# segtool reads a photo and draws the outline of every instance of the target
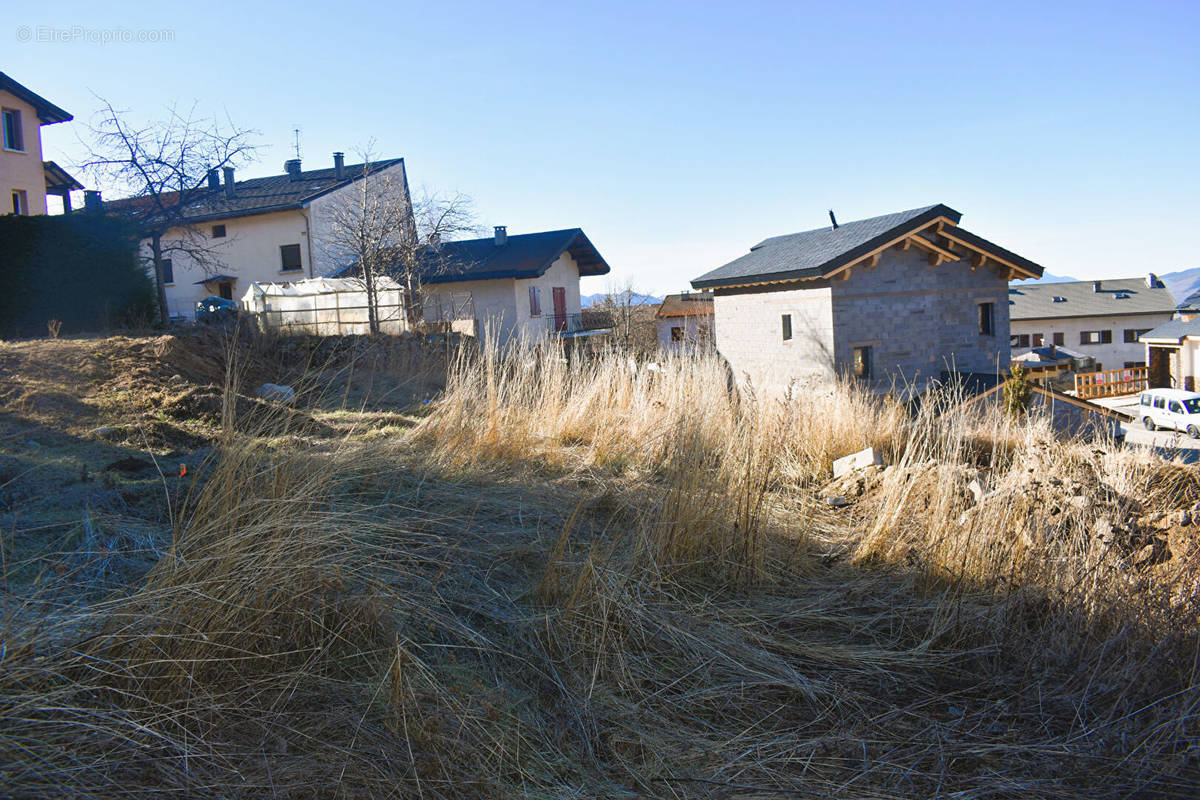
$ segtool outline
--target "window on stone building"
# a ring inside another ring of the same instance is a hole
[[[1127,343],[1136,344],[1141,336],[1149,332],[1150,329],[1124,329],[1124,342]]]
[[[1031,335],[1031,343],[1032,347],[1036,348],[1044,346],[1044,334],[1040,333],[1036,333]]]
[[[979,335],[984,336],[995,336],[995,304],[990,302],[978,304]]]
[[[226,227],[223,223],[218,225],[213,225],[211,232],[212,238],[222,238],[226,237]]]
[[[871,376],[871,346],[859,346],[853,348],[853,352],[852,371],[855,378],[863,380],[868,380]]]
[[[1024,349],[1030,347],[1031,338],[1029,334],[1015,334],[1010,337],[1010,346],[1012,347]]]
[[[1065,334],[1060,332],[1051,334],[1053,338],[1052,341],[1055,346],[1065,346]]]
[[[159,269],[163,284],[174,284],[173,268],[173,264],[171,259],[160,259],[159,264]]]
[[[671,338],[671,342],[680,342],[684,341],[684,329],[680,326],[672,326],[670,330]]]
[[[785,314],[781,316],[782,326],[782,339],[785,341],[791,340],[793,336],[792,325],[792,314]]]

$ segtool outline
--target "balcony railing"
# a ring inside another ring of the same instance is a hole
[[[583,313],[547,314],[545,318],[548,329],[551,333],[563,336],[570,336],[585,333],[596,333],[611,330],[611,319],[605,312],[584,312]]]

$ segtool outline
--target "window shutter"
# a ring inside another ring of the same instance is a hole
[[[531,286],[529,290],[530,310],[530,314],[535,317],[541,315],[539,289],[537,286]]]

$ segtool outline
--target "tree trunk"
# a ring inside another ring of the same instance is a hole
[[[169,317],[161,265],[161,234],[155,233],[151,238],[153,268],[159,312],[159,323],[164,328],[168,326]]]

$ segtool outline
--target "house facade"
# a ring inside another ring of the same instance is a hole
[[[661,351],[674,353],[695,352],[711,345],[713,340],[713,299],[712,294],[686,292],[679,294],[667,295],[656,311],[655,321],[658,346]]]
[[[48,213],[46,194],[62,196],[65,210],[70,211],[70,191],[84,188],[53,161],[44,161],[41,139],[41,126],[71,121],[73,116],[0,71],[0,137],[0,188],[3,192],[1,214],[38,215]]]
[[[547,336],[576,337],[594,334],[582,321],[580,278],[608,274],[610,267],[580,228],[511,235],[500,225],[491,237],[442,243],[430,256],[422,277],[421,304],[425,322],[451,325],[465,332],[488,337],[501,346],[516,342],[532,342]]]
[[[303,171],[299,158],[285,163],[285,174],[237,181],[234,169],[210,170],[205,188],[187,210],[186,224],[163,233],[161,265],[168,315],[175,320],[192,320],[197,301],[212,295],[233,299],[241,297],[252,283],[280,283],[327,276],[349,266],[354,255],[340,251],[333,243],[332,231],[337,215],[354,202],[357,183],[368,178],[379,191],[395,192],[397,201],[411,206],[404,161],[399,158],[364,164],[346,165],[341,153],[335,153],[330,167]],[[137,213],[141,201],[134,199],[105,203],[108,211]],[[147,264],[152,260],[150,239],[142,242],[142,254]],[[193,256],[202,252],[205,263]]]
[[[1009,294],[1012,346],[1015,353],[1051,346],[1069,348],[1094,359],[1096,371],[1145,366],[1145,349],[1139,337],[1173,318],[1176,304],[1171,293],[1157,276],[1150,274],[1139,278],[1033,284],[1010,288]]]
[[[959,227],[960,213],[942,204],[768,239],[752,247],[748,254],[691,281],[694,288],[713,292],[716,347],[736,377],[766,388],[785,389],[795,383],[825,382],[847,375],[876,391],[922,387],[947,372],[995,374],[1008,369],[1010,353],[1007,294],[1009,280],[1041,277],[1042,267]]]

